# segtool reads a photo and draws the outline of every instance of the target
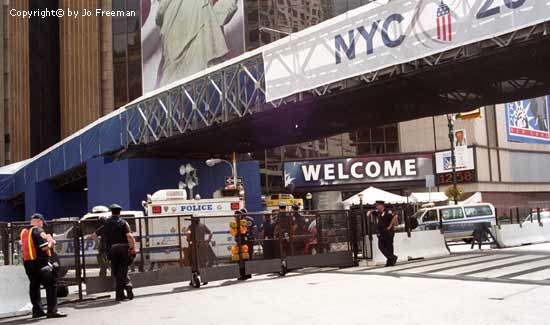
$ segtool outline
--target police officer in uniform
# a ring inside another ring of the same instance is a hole
[[[51,250],[56,243],[51,236],[46,234],[43,228],[46,224],[44,217],[40,214],[36,213],[31,218],[31,227],[23,229],[20,234],[23,254],[24,266],[25,270],[30,282],[29,287],[29,294],[32,305],[32,318],[39,318],[45,316],[48,318],[55,318],[66,317],[66,315],[57,311],[57,286],[56,271],[53,264],[50,262]],[[40,289],[41,284],[46,289],[48,312],[44,313],[41,302]]]
[[[248,210],[244,208],[238,211],[240,215],[242,215],[244,220],[246,220],[247,228],[247,232],[246,236],[245,243],[248,247],[249,251],[249,260],[253,260],[252,259],[254,252],[254,247],[255,241],[257,237],[257,229],[254,218],[248,215]]]
[[[134,296],[131,283],[128,277],[128,268],[131,256],[135,254],[135,240],[127,222],[120,217],[121,207],[116,204],[111,204],[110,208],[112,215],[105,222],[104,226],[96,231],[96,236],[101,236],[104,241],[107,253],[111,263],[111,274],[115,277],[116,285],[116,301],[121,301],[127,299],[132,300]]]
[[[376,209],[368,212],[367,216],[373,216],[377,218],[378,238],[379,249],[386,258],[387,260],[386,266],[391,266],[395,265],[398,258],[394,253],[394,249],[393,244],[395,232],[395,227],[398,221],[398,217],[389,209],[385,209],[385,201],[376,201],[375,205]]]
[[[276,246],[277,242],[275,242],[275,223],[272,219],[271,214],[266,214],[264,217],[264,221],[261,227],[261,240],[264,257],[264,259],[271,259],[276,257]]]
[[[305,243],[304,237],[305,219],[300,212],[300,206],[294,203],[291,208],[292,208],[292,228],[293,242],[295,254],[303,254]]]

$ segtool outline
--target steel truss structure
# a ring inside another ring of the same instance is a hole
[[[534,26],[473,44],[463,46],[434,55],[365,74],[287,97],[270,103],[266,103],[263,59],[261,53],[247,58],[239,62],[204,75],[184,84],[129,106],[124,113],[126,120],[126,148],[139,145],[149,145],[161,140],[220,125],[258,113],[298,103],[307,100],[314,101],[328,95],[334,95],[347,89],[362,87],[366,90],[372,85],[378,82],[401,78],[446,66],[460,64],[465,60],[472,60],[530,42],[539,42],[547,47],[550,30],[550,23],[543,23]],[[550,87],[539,80],[528,78],[519,78],[511,80],[503,80],[492,86],[501,93],[520,93],[524,90],[539,87]],[[442,92],[437,95],[449,101],[462,103],[479,99],[482,95],[474,89],[465,88]]]

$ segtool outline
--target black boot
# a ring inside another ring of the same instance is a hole
[[[60,318],[67,317],[67,314],[66,314],[59,312],[55,312],[53,313],[47,313],[46,317],[49,318]]]
[[[133,300],[134,297],[133,290],[132,286],[126,286],[126,292],[128,300]]]

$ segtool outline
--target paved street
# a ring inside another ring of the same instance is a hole
[[[489,250],[457,253],[445,258],[404,263],[390,268],[311,269],[284,277],[260,276],[245,282],[230,281],[213,283],[198,290],[190,290],[185,283],[138,289],[136,300],[118,304],[109,299],[102,299],[82,304],[65,306],[61,309],[71,315],[55,324],[90,324],[93,320],[99,324],[180,324],[184,323],[219,324],[230,322],[234,324],[279,324],[283,323],[310,324],[354,324],[377,323],[385,320],[390,324],[548,324],[550,310],[546,307],[550,302],[550,254],[545,244],[505,250]],[[13,324],[26,324],[30,322],[27,316],[9,322]],[[41,323],[54,323],[53,320],[42,320]]]

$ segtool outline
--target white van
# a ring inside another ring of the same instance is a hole
[[[93,208],[91,213],[87,213],[79,220],[84,239],[85,262],[87,266],[98,264],[97,257],[99,239],[91,239],[89,235],[96,231],[100,226],[99,218],[103,217],[108,218],[111,214],[108,208],[103,206],[98,206]],[[72,224],[65,224],[63,229],[54,229],[54,234],[53,236],[56,241],[54,251],[59,259],[60,266],[65,267],[74,267],[75,260],[74,243],[74,233]],[[134,218],[139,218],[144,216],[143,212],[139,211],[121,211],[121,217],[127,221],[134,235],[138,237],[138,232]],[[139,241],[135,244],[139,246]],[[140,250],[137,246],[135,250]]]
[[[159,262],[177,261],[179,257],[179,249],[174,247],[179,245],[177,218],[180,217],[180,221],[182,241],[181,243],[184,248],[188,246],[185,232],[190,223],[190,216],[201,217],[200,222],[210,229],[213,235],[212,240],[209,244],[216,258],[231,256],[231,246],[235,244],[234,239],[229,232],[229,223],[233,220],[235,212],[244,208],[244,200],[238,196],[223,196],[211,199],[187,199],[187,191],[178,189],[160,190],[151,195],[147,195],[147,201],[143,201],[142,204],[146,212],[147,217],[154,217],[148,220],[147,230],[148,234],[154,234],[148,243],[151,259]]]
[[[434,230],[440,228],[440,222],[443,226],[443,232],[446,240],[466,240],[471,239],[476,224],[485,223],[490,227],[496,225],[495,207],[489,203],[478,203],[475,204],[439,206],[421,209],[416,212],[412,217],[417,219],[419,224],[416,230]]]

